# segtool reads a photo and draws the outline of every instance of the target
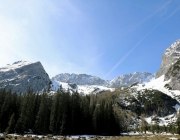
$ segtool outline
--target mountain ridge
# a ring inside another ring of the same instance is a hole
[[[133,72],[135,73],[126,74],[118,76],[118,77],[111,80],[105,80],[100,78],[96,76],[93,76],[85,74],[77,74],[71,73],[73,74],[67,73],[61,73],[53,77],[52,76],[52,80],[54,80],[60,82],[70,83],[74,83],[78,85],[96,85],[108,87],[113,88],[118,88],[124,86],[129,86],[135,83],[141,83],[150,81],[154,76],[153,74],[146,72]]]

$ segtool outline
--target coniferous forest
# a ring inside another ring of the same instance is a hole
[[[151,91],[150,95],[150,91],[144,90],[145,94],[142,95],[138,92],[137,100],[144,104],[144,107],[139,104],[134,97],[131,97],[129,93],[125,90],[117,90],[113,92],[108,91],[104,93],[86,95],[77,93],[70,90],[64,92],[61,87],[53,94],[48,93],[50,92],[45,91],[42,93],[36,93],[29,89],[26,93],[22,94],[13,93],[4,89],[0,89],[0,133],[13,133],[22,134],[30,132],[36,134],[40,134],[47,135],[45,134],[62,135],[80,135],[84,134],[91,135],[120,135],[121,132],[127,132],[131,131],[138,132],[143,132],[150,131],[153,133],[167,132],[180,134],[180,119],[179,115],[176,124],[170,124],[167,126],[159,126],[158,123],[159,121],[155,114],[155,116],[153,119],[154,124],[148,124],[144,118],[152,115],[152,113],[159,115],[158,108],[164,109],[167,108],[166,103],[170,104],[174,104],[177,102],[168,96],[160,92],[156,91]],[[130,103],[125,106],[125,104],[129,99]],[[168,108],[169,112],[172,106],[170,105]],[[148,97],[145,101],[145,96]],[[162,107],[162,102],[164,104]]]
[[[0,91],[0,132],[13,133],[17,133],[21,134],[31,131],[36,134],[47,134],[51,133],[55,135],[56,134],[64,135],[87,134],[112,135],[119,135],[121,130],[121,122],[113,106],[113,98],[106,99],[98,95],[90,94],[92,95],[83,95],[76,92],[72,93],[69,91],[65,92],[59,89],[55,94],[50,96],[46,91],[40,94],[35,93],[31,90],[28,90],[25,94],[21,94],[13,93],[9,90],[8,92],[2,89]]]

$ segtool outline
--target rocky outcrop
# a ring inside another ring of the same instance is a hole
[[[32,63],[24,61],[19,61],[12,64],[13,65],[8,65],[4,67],[0,68],[0,88],[4,88],[7,90],[11,89],[12,91],[13,92],[22,93],[26,92],[28,88],[32,89],[36,92],[41,91],[44,89],[47,89],[51,81],[50,80],[48,75],[40,62]]]
[[[101,78],[85,74],[75,74],[64,73],[57,75],[51,79],[53,80],[61,82],[70,83],[74,83],[78,85],[105,85],[106,83],[106,81],[101,79]]]
[[[118,88],[124,86],[129,86],[133,84],[138,83],[149,82],[154,76],[153,74],[145,72],[137,72],[130,74],[122,75],[110,81],[108,85],[109,87]]]
[[[167,73],[170,67],[172,67],[173,63],[174,65],[180,57],[180,40],[177,40],[176,42],[172,44],[169,48],[166,49],[162,57],[162,61],[161,66],[159,70],[156,74],[156,78],[157,78]]]
[[[103,86],[111,88],[118,88],[124,86],[129,86],[135,83],[139,83],[148,82],[155,76],[153,74],[145,72],[137,72],[130,74],[122,75],[114,79],[109,81],[110,80],[104,80],[100,78],[94,76],[83,74],[73,74],[63,73],[56,76],[51,79],[54,81],[69,83],[74,83],[78,85],[96,85]]]
[[[159,70],[156,74],[156,78],[158,78],[163,75],[164,75],[164,81],[169,81],[169,82],[166,86],[170,87],[170,89],[176,90],[180,90],[180,40],[177,40],[177,41],[173,43],[170,47],[166,49],[162,57],[162,61],[161,66]]]
[[[169,87],[174,90],[180,90],[180,59],[178,59],[178,61],[170,67],[168,71],[165,75],[165,80],[164,78],[165,81],[170,80],[170,82],[168,84]]]

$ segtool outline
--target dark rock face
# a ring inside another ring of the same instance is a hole
[[[0,88],[5,88],[6,90],[11,89],[13,93],[14,92],[20,93],[21,92],[23,93],[27,91],[28,88],[32,89],[36,92],[41,91],[48,88],[50,81],[48,74],[46,72],[40,62],[32,63],[24,61],[19,61],[14,63],[11,65],[7,65],[6,67],[0,68]]]
[[[177,41],[173,43],[170,47],[166,49],[162,57],[162,61],[161,66],[157,73],[156,74],[156,78],[160,77],[161,76],[166,74],[171,66],[177,62],[177,61],[180,57],[180,40],[177,40]]]
[[[172,88],[170,89],[179,90],[180,90],[180,58],[175,64],[170,67],[168,71],[165,75],[165,80],[164,78],[165,81],[169,80],[171,81],[167,84]]]

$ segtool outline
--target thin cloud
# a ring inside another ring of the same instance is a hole
[[[164,4],[158,9],[153,13],[140,22],[127,33],[128,34],[134,30],[138,27],[140,26],[145,22],[155,15],[167,6],[173,1],[171,0],[169,1]]]
[[[102,52],[101,54],[99,54],[93,58],[90,62],[92,62],[96,60],[104,55],[106,51]]]
[[[104,78],[107,78],[116,68],[126,60],[129,56],[139,45],[149,34],[149,33],[162,23],[163,21],[161,22],[156,25],[143,36],[130,50],[116,63],[110,71],[106,74]],[[155,15],[167,6],[173,1],[171,0],[169,1],[164,4],[158,9],[153,13],[147,17],[134,27],[130,32],[134,30],[139,26],[141,25],[153,16]],[[174,10],[166,20],[175,14],[180,8],[180,6]]]
[[[171,12],[167,18],[168,20],[170,18],[180,10],[180,6],[178,6],[174,11],[173,9],[172,14]]]
[[[106,74],[104,78],[107,78],[116,68],[126,60],[129,56],[139,45],[150,33],[150,32],[156,28],[159,24],[158,24],[155,26],[144,35],[131,49],[117,62],[110,71]]]
[[[130,50],[115,64],[117,65],[113,65],[115,66],[106,74],[105,78],[111,74],[118,66],[126,60],[127,57],[128,59],[128,57],[139,45],[149,34],[149,33],[162,23],[170,18],[175,14],[176,14],[176,12],[180,10],[180,6],[178,6],[175,10],[171,12],[167,18],[156,25],[143,36]],[[167,2],[169,3],[163,4],[165,5],[158,10],[158,12],[161,8],[162,9],[172,1]]]

